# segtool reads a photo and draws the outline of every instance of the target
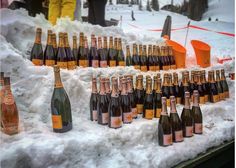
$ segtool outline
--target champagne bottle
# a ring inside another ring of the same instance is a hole
[[[117,66],[116,63],[116,52],[113,45],[113,38],[114,37],[110,36],[109,43],[109,53],[108,51],[109,59],[109,65],[110,67],[114,67]]]
[[[103,47],[104,57],[106,58],[107,64],[107,66],[109,61],[108,56],[108,50],[109,52],[107,42],[107,38],[105,35],[103,38]],[[104,58],[104,60],[105,60],[105,59]]]
[[[184,107],[181,114],[182,126],[183,132],[183,136],[186,137],[192,137],[193,135],[193,120],[192,113],[190,107],[190,94],[189,92],[185,92],[185,100]]]
[[[172,145],[172,130],[170,121],[168,115],[167,111],[166,98],[164,97],[162,97],[162,110],[158,126],[158,142],[160,146],[167,146]]]
[[[55,57],[53,45],[52,40],[52,31],[50,30],[48,30],[47,44],[46,47],[44,54],[45,61],[45,65],[50,66],[54,66],[55,64]]]
[[[169,100],[170,96],[170,89],[168,84],[169,82],[169,75],[168,74],[164,74],[164,79],[162,87],[162,96],[167,98],[166,99],[167,106],[170,106],[170,98]]]
[[[135,96],[133,90],[133,82],[131,78],[129,77],[127,78],[128,86],[128,95],[131,107],[132,115],[133,119],[137,118],[137,109],[135,100]]]
[[[92,67],[94,68],[98,68],[99,66],[99,59],[97,49],[96,43],[96,39],[94,36],[92,39],[92,45],[90,49],[90,55],[92,56],[90,56],[92,59]]]
[[[207,82],[206,81],[205,70],[202,70],[201,73],[201,79],[202,87],[204,92],[205,102],[208,102],[209,100],[209,96],[208,98],[209,93],[208,95],[209,89],[209,87]]]
[[[79,62],[82,62],[82,66],[85,67],[89,67],[90,63],[89,62],[89,50],[87,36],[84,36],[84,40],[82,44],[83,44],[84,51],[83,49],[82,55]]]
[[[184,104],[184,101],[185,97],[184,99],[185,92],[189,92],[190,91],[189,86],[188,79],[188,75],[185,71],[183,74],[182,80],[182,84],[181,91],[182,95],[181,96],[182,104]]]
[[[87,67],[83,64],[85,64],[85,61],[83,61],[87,59],[84,59],[85,47],[84,49],[85,43],[84,39],[85,40],[84,34],[82,32],[80,33],[79,42],[78,57],[78,61],[77,62],[78,66],[83,67]]]
[[[195,83],[195,71],[191,71],[191,80],[190,81],[189,90],[191,97],[190,101],[194,99],[193,98],[192,96],[193,94],[193,90],[196,90],[197,88],[196,84]]]
[[[125,66],[125,62],[124,51],[123,53],[121,38],[118,39],[117,54],[117,65],[120,66]]]
[[[77,36],[75,35],[73,35],[73,46],[72,50],[73,56],[75,59],[75,66],[79,65],[78,64],[79,59],[78,58],[78,53],[77,40]]]
[[[121,100],[122,115],[122,119],[124,124],[127,124],[132,122],[132,117],[133,119],[131,106],[127,91],[127,86],[126,79],[124,78],[121,80],[122,84],[122,88],[120,102]]]
[[[97,106],[98,116],[98,124],[105,125],[107,125],[109,120],[109,116],[108,109],[109,102],[108,102],[105,90],[105,78],[101,78],[100,81],[100,92],[98,98]]]
[[[147,56],[146,45],[143,45],[143,51],[140,46],[140,50],[142,51],[142,55],[141,53],[140,59],[141,71],[146,72],[147,72],[148,68],[147,70]]]
[[[82,32],[80,32],[79,38],[79,42],[78,55],[78,59],[80,59],[81,53],[81,49],[83,46],[84,40],[85,36],[84,38],[84,33]]]
[[[163,55],[162,56],[163,70],[169,70],[170,68],[170,62],[168,56],[168,50],[166,46],[162,46],[161,48]]]
[[[205,96],[202,85],[200,77],[200,72],[197,72],[196,76],[197,82],[197,89],[199,94],[199,98],[200,102],[198,103],[202,104],[205,104]]]
[[[161,62],[160,57],[160,47],[158,46],[156,46],[156,51],[154,52],[155,54],[155,58],[156,66],[155,70],[158,71],[162,70],[161,69],[161,67],[160,60]]]
[[[4,82],[3,90],[4,89],[3,93],[4,93],[3,97],[3,101],[1,103],[1,121],[2,131],[6,134],[10,135],[17,134],[19,131],[19,116],[17,107],[11,89],[10,81],[10,77],[5,77],[3,78]]]
[[[182,142],[184,140],[183,137],[183,133],[182,124],[179,116],[177,112],[176,105],[176,100],[174,96],[170,96],[170,105],[171,103],[170,110],[170,121],[172,129],[172,134],[173,142]]]
[[[135,95],[136,99],[136,105],[138,114],[142,114],[143,112],[144,95],[143,85],[142,76],[143,75],[138,75],[140,76],[137,76],[137,80],[136,93],[136,97]]]
[[[114,40],[114,49],[115,53],[114,51],[115,55],[116,65],[118,66],[117,62],[118,48],[118,38],[115,37]]]
[[[102,40],[100,36],[98,39],[98,51],[99,59],[100,67],[105,68],[107,67],[107,56],[105,52],[105,50],[106,49],[102,48]]]
[[[162,98],[161,83],[161,79],[159,78],[157,78],[157,87],[155,91],[156,93],[154,98],[155,102],[154,100],[155,106],[155,116],[156,118],[160,118],[160,116],[162,108],[161,98]]]
[[[175,92],[176,102],[177,104],[181,104],[181,93],[178,80],[178,75],[175,71],[173,74],[174,84],[173,82]]]
[[[220,80],[220,70],[216,70],[216,84],[219,97],[219,101],[224,100],[224,95],[222,86]]]
[[[170,69],[176,69],[176,63],[175,58],[173,54],[173,47],[172,46],[168,46],[168,52],[170,64]]]
[[[44,57],[41,41],[42,28],[41,30],[41,28],[37,28],[36,30],[36,34],[35,41],[33,47],[31,51],[31,59],[30,59],[34,65],[39,66],[43,65]]]
[[[154,114],[154,104],[153,99],[152,86],[151,79],[148,79],[147,82],[147,87],[145,96],[144,105],[144,109],[143,118],[151,120],[152,118],[153,120]]]
[[[116,129],[122,127],[122,112],[121,105],[119,100],[118,83],[117,78],[112,78],[112,90],[111,99],[109,103],[109,121],[108,125],[110,128],[114,128]]]
[[[158,48],[160,49],[159,60],[160,66],[160,70],[165,70],[163,68],[164,64],[163,60],[164,62],[163,58],[164,60],[165,49],[163,45],[162,47]]]
[[[132,58],[131,57],[129,45],[127,45],[126,48],[126,66],[132,66]]]
[[[157,52],[156,47],[154,44],[152,47],[152,54],[153,64],[154,68],[153,66],[154,71],[159,71],[159,70],[158,67],[159,69],[158,64],[158,58],[156,54]],[[152,68],[151,67],[151,69],[152,69]]]
[[[169,77],[168,84],[170,92],[170,96],[175,96],[175,90],[172,79],[172,75],[170,72]]]
[[[53,94],[51,100],[51,109],[52,117],[53,131],[57,133],[61,133],[66,132],[72,129],[72,121],[71,106],[69,98],[65,90],[61,81],[60,73],[60,69],[59,66],[55,65],[54,68],[55,83],[54,88]]]
[[[149,71],[155,71],[155,65],[153,53],[152,49],[152,45],[148,45],[148,53],[147,62],[147,66]]]
[[[224,98],[229,98],[230,97],[229,94],[229,88],[225,77],[225,73],[224,69],[221,69],[221,78],[220,79],[224,94]]]
[[[52,33],[52,41],[54,52],[55,63],[56,63],[57,57],[57,49],[58,51],[57,43],[56,34],[54,33]]]
[[[193,124],[194,128],[194,133],[197,134],[202,134],[203,131],[201,130],[203,129],[202,126],[202,114],[201,110],[199,106],[199,92],[196,90],[194,90],[193,95],[193,100],[192,113],[194,125]]]
[[[68,64],[67,62],[68,68],[67,66],[68,70],[72,70],[76,68],[76,63],[75,58],[72,52],[71,48],[69,44],[68,35],[67,33],[64,34],[65,44],[65,50],[68,62]]]
[[[214,78],[214,71],[208,71],[208,75],[209,91],[209,98],[210,102],[215,103],[219,101],[219,97],[216,85]]]
[[[138,55],[137,48],[137,44],[134,43],[133,45],[133,49],[132,62],[135,69],[140,69],[140,56]]]
[[[110,81],[109,77],[107,78],[105,78],[105,90],[107,97],[108,103],[110,101],[111,97],[110,83]]]
[[[97,104],[98,98],[97,85],[97,81],[95,77],[93,78],[92,79],[92,91],[90,99],[90,120],[93,121],[97,121],[98,116],[97,111]]]
[[[67,58],[64,46],[65,45],[64,42],[64,33],[60,32],[59,35],[59,43],[57,55],[57,64],[60,68],[65,69],[67,69]]]

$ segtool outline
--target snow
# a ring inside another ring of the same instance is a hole
[[[125,46],[134,42],[148,44],[163,44],[163,40],[159,38],[160,33],[146,31],[132,28],[125,21],[133,23],[129,20],[130,15],[128,7],[117,5],[120,9],[118,14],[114,10],[107,11],[107,17],[114,17],[119,18],[119,14],[122,14],[124,22],[121,29],[118,27],[109,27],[105,28],[75,21],[70,21],[66,18],[58,21],[57,25],[53,27],[46,21],[42,15],[38,15],[34,18],[27,16],[27,12],[23,10],[19,10],[13,11],[5,9],[0,9],[1,21],[0,25],[1,29],[0,39],[1,43],[0,49],[1,51],[0,55],[1,71],[7,72],[11,74],[12,89],[20,115],[20,128],[21,132],[17,135],[11,136],[1,133],[0,150],[0,154],[1,166],[9,168],[16,167],[93,167],[156,167],[164,168],[173,166],[181,162],[195,157],[209,148],[223,143],[234,138],[235,121],[234,112],[235,93],[234,81],[228,80],[230,91],[230,98],[219,103],[202,105],[204,131],[203,135],[196,135],[192,138],[185,138],[184,142],[175,144],[169,147],[159,147],[157,139],[157,131],[158,119],[148,121],[140,117],[131,124],[124,125],[121,129],[114,130],[96,123],[89,120],[89,101],[91,90],[91,77],[98,75],[112,76],[130,74],[136,75],[141,74],[152,76],[157,73],[142,73],[130,67],[123,68],[119,67],[106,69],[80,68],[71,71],[65,70],[61,70],[62,81],[71,101],[73,121],[73,127],[72,131],[61,134],[52,133],[50,103],[54,85],[54,81],[53,68],[44,66],[40,67],[36,67],[26,58],[29,58],[29,51],[33,44],[36,27],[43,27],[43,36],[42,40],[44,45],[46,40],[46,30],[50,28],[56,32],[63,31],[67,31],[70,37],[75,33],[82,31],[89,36],[93,32],[96,36],[111,35],[122,37]],[[234,57],[234,38],[221,35],[211,32],[210,35],[205,32],[194,30],[190,30],[188,39],[199,39],[207,41],[213,46],[212,51],[213,55],[222,55],[226,54]],[[139,13],[134,7],[135,13],[144,19],[133,22],[139,26],[143,26],[147,29],[157,28],[152,23],[156,21],[159,29],[161,28],[166,15],[170,14],[175,25],[179,27],[187,23],[187,18],[180,15],[164,11],[156,12],[152,18],[152,13],[144,11]],[[233,32],[234,27],[234,23],[226,22],[207,22],[203,21],[193,23],[210,28]],[[225,68],[226,73],[234,71],[234,60],[222,65],[214,63],[212,67],[207,69],[214,69]],[[177,31],[172,34],[173,39],[183,43],[183,38],[186,31]],[[188,46],[188,60],[193,59],[192,52]],[[180,116],[183,107],[184,106],[178,105],[177,109]],[[186,64],[189,70],[197,68],[192,65]],[[176,70],[179,74],[183,69]],[[162,76],[165,72],[161,71]]]

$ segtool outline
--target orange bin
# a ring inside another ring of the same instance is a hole
[[[191,43],[194,49],[196,57],[197,63],[199,65],[203,68],[209,67],[210,65],[210,53],[211,47],[207,44],[201,41],[197,40],[192,40]]]
[[[174,47],[173,48],[173,52],[175,59],[176,63],[176,67],[179,68],[185,68],[186,55],[186,51],[185,47],[184,47],[178,43],[174,41],[170,40],[168,40],[166,41],[167,45]]]

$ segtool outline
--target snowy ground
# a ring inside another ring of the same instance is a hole
[[[70,98],[72,107],[73,123],[73,130],[67,133],[61,134],[56,134],[52,132],[52,127],[50,109],[50,102],[54,85],[53,71],[51,67],[36,67],[28,60],[29,56],[28,52],[34,40],[35,27],[43,27],[43,39],[44,45],[46,38],[46,30],[50,28],[57,32],[62,31],[67,31],[71,35],[83,31],[89,36],[92,32],[96,35],[115,35],[123,38],[126,45],[134,42],[151,43],[163,43],[158,33],[135,29],[123,23],[123,30],[116,27],[103,28],[77,22],[72,22],[66,19],[60,20],[56,26],[52,27],[41,15],[34,18],[28,17],[25,11],[21,10],[15,11],[0,9],[1,16],[0,53],[1,70],[11,73],[12,85],[13,93],[20,113],[21,127],[20,135],[10,136],[0,133],[1,139],[1,146],[0,150],[1,166],[5,168],[18,167],[93,167],[170,167],[175,165],[182,161],[196,157],[200,153],[205,152],[208,148],[222,144],[223,142],[234,138],[235,121],[234,112],[235,93],[234,81],[228,80],[230,91],[230,99],[214,104],[207,103],[201,106],[203,114],[204,124],[204,135],[194,135],[193,138],[185,139],[183,143],[179,143],[169,147],[164,148],[159,146],[157,140],[157,131],[158,119],[150,121],[140,118],[136,120],[131,124],[125,125],[120,129],[116,130],[110,129],[105,126],[101,126],[96,123],[89,120],[89,107],[88,103],[91,91],[91,75],[105,75],[109,76],[123,74],[139,74],[140,72],[131,68],[122,68],[96,69],[90,68],[84,69],[78,68],[72,71],[62,70],[61,75],[64,86]],[[213,46],[212,51],[213,55],[230,55],[234,58],[234,38],[212,33],[208,34],[194,30],[190,30],[189,40],[195,38],[208,42]],[[176,26],[181,26],[187,23],[186,17],[163,11],[154,14],[157,19],[157,26],[151,24],[151,13],[143,12],[143,20],[132,23],[149,29],[156,28],[161,28],[166,15],[170,14]],[[220,30],[234,32],[234,23],[228,22],[207,22],[203,21],[194,23],[209,28]],[[225,67],[227,73],[234,71],[234,61],[222,65],[215,63],[211,69],[215,69]],[[176,31],[172,36],[174,40],[183,43],[184,31]],[[118,11],[123,14],[123,20],[128,20],[129,12],[125,15],[127,8]],[[111,10],[107,13],[107,17],[120,17]],[[188,47],[188,60],[193,60],[191,49]],[[180,114],[183,106],[178,106],[178,113]],[[194,64],[187,64],[190,70]],[[138,11],[135,10],[138,16]]]

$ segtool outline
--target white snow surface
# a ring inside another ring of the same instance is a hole
[[[148,44],[153,43],[163,44],[163,40],[159,36],[146,35],[141,31],[125,29],[123,30],[117,27],[112,27],[104,28],[66,19],[60,19],[56,26],[52,27],[44,18],[41,14],[34,18],[27,16],[27,12],[23,10],[12,11],[7,9],[0,9],[1,16],[0,53],[1,70],[11,74],[12,89],[19,112],[20,116],[20,133],[13,136],[9,136],[0,132],[1,139],[0,155],[1,165],[3,168],[26,167],[33,167],[37,168],[42,167],[58,168],[67,167],[108,167],[156,167],[163,168],[173,166],[181,162],[195,157],[209,148],[219,145],[234,138],[235,121],[234,112],[235,93],[234,81],[228,80],[230,91],[230,98],[224,101],[213,104],[209,103],[205,105],[201,105],[203,115],[204,135],[195,135],[191,138],[185,138],[183,143],[176,143],[168,147],[162,147],[158,146],[157,133],[158,119],[146,120],[140,117],[131,124],[125,125],[121,128],[116,130],[110,129],[106,126],[102,126],[89,120],[89,101],[91,90],[91,77],[97,75],[104,75],[109,76],[129,74],[139,75],[140,73],[146,75],[152,75],[157,74],[152,72],[142,73],[130,67],[121,68],[121,67],[104,69],[100,68],[79,68],[71,71],[65,70],[61,70],[62,81],[71,101],[73,121],[73,130],[62,134],[52,133],[52,127],[50,106],[54,83],[53,68],[44,66],[40,67],[36,67],[26,58],[29,58],[29,51],[33,44],[36,27],[43,27],[43,36],[42,41],[45,46],[46,34],[46,30],[50,28],[55,32],[64,31],[69,32],[70,38],[74,32],[78,34],[81,30],[87,35],[93,33],[96,35],[112,35],[120,37],[124,40],[125,45],[135,42]],[[234,51],[234,40],[230,41],[228,37],[215,35],[215,37],[210,36],[203,38],[212,40],[221,39],[213,43],[217,46],[222,46],[222,48],[214,48],[214,52],[232,54]],[[226,73],[234,71],[234,60],[223,65],[214,63],[212,67],[207,69],[212,69],[225,68]],[[167,12],[161,11],[157,13],[162,21]],[[229,23],[216,23],[215,25],[220,24],[222,29],[227,29]],[[203,37],[202,33],[193,32],[193,36],[199,37]],[[183,107],[182,105],[178,105],[177,109],[180,116]],[[193,65],[187,64],[188,70],[194,69]],[[208,26],[215,23],[210,23],[199,22]],[[174,14],[168,13],[177,18],[182,16]],[[183,69],[176,70],[179,74]],[[143,17],[148,17],[145,13]],[[165,72],[161,71],[162,76]],[[183,18],[182,22],[187,19]],[[233,48],[233,52],[229,51]]]

